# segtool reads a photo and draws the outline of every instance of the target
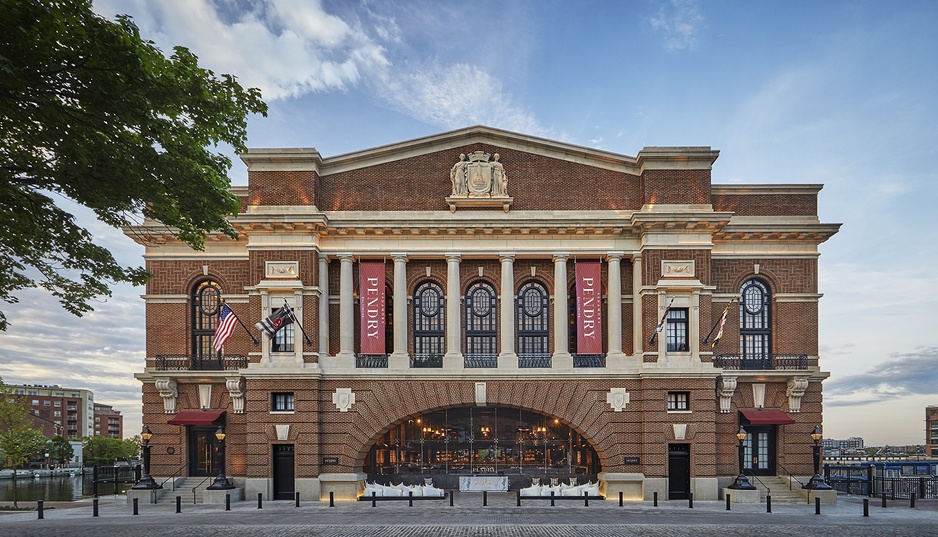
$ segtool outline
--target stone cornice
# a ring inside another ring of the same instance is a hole
[[[801,195],[808,194],[817,195],[824,186],[820,184],[711,184],[711,195],[715,196],[726,195],[776,195],[780,194],[787,195]]]

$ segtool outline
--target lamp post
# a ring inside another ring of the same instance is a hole
[[[236,487],[228,481],[224,472],[226,461],[224,445],[224,442],[226,435],[221,425],[215,432],[215,436],[219,443],[219,452],[221,455],[221,462],[219,472],[219,474],[211,485],[206,489],[211,490],[222,490],[233,489]]]
[[[541,433],[544,446],[544,464],[545,476],[548,471],[548,457],[547,434],[547,428],[543,426],[536,428],[536,432]]]
[[[757,488],[752,485],[744,474],[744,448],[743,443],[747,435],[747,434],[742,425],[741,425],[736,435],[738,442],[738,458],[739,474],[733,484],[732,484],[727,488],[741,490],[754,490]]]
[[[803,488],[814,490],[831,490],[830,486],[826,484],[820,474],[820,460],[821,456],[820,447],[820,442],[822,438],[821,428],[818,424],[810,435],[814,443],[813,448],[813,461],[814,475]]]
[[[144,425],[140,436],[143,441],[143,452],[144,474],[140,481],[131,488],[138,490],[155,489],[160,489],[163,487],[156,483],[154,479],[150,476],[150,447],[149,442],[153,435],[146,425]]]

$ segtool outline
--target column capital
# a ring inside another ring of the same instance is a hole
[[[624,257],[625,253],[622,251],[610,251],[612,252],[607,252],[606,257],[606,261],[620,261]]]
[[[512,253],[499,253],[499,258],[501,262],[513,262],[516,256],[516,254]]]
[[[340,261],[345,262],[353,262],[355,258],[353,254],[351,253],[339,253],[335,255]]]
[[[399,262],[398,261],[407,263],[406,262],[408,261],[408,257],[406,253],[391,253],[390,255],[395,262]]]
[[[444,253],[444,256],[448,263],[449,262],[457,262],[457,263],[461,261],[461,254],[459,253]]]
[[[642,259],[642,254],[640,251],[636,251],[631,254],[631,258],[633,262],[640,262]]]
[[[552,255],[552,260],[556,263],[560,262],[564,262],[568,260],[570,254],[567,252],[557,252]]]

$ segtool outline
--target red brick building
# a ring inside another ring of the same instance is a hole
[[[209,236],[204,252],[193,251],[151,225],[126,231],[146,247],[146,266],[154,275],[146,289],[147,363],[142,373],[144,422],[153,433],[151,475],[216,475],[222,467],[248,497],[291,498],[293,494],[355,498],[366,479],[433,480],[440,486],[455,486],[455,475],[506,475],[513,488],[536,478],[598,480],[607,496],[682,498],[715,499],[738,473],[736,432],[745,427],[744,467],[757,476],[812,475],[810,431],[822,421],[822,380],[818,351],[818,247],[840,227],[818,221],[818,185],[719,185],[711,182],[711,168],[719,153],[707,147],[648,147],[631,157],[483,127],[474,127],[324,159],[315,149],[253,149],[241,156],[249,171],[248,187],[233,187],[243,206],[232,222],[240,237]],[[222,299],[251,330],[259,346],[239,326],[219,354],[211,347]],[[287,302],[297,319],[269,337],[252,327]],[[227,435],[222,443],[213,435],[220,427]],[[713,347],[724,314],[722,337]]]
[[[123,438],[123,417],[120,411],[114,409],[112,405],[98,404],[94,404],[94,435],[99,436],[106,436],[121,439]]]
[[[93,435],[93,410],[95,405],[93,392],[83,389],[64,388],[57,385],[8,385],[12,394],[22,401],[28,408],[34,427],[42,429],[43,435],[49,438],[58,435],[68,438],[79,438]]]

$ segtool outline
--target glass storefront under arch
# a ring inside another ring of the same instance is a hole
[[[600,471],[598,454],[576,431],[556,418],[515,408],[497,407],[458,407],[435,411],[410,418],[390,428],[371,448],[364,462],[363,471],[372,477],[392,475],[487,474],[513,475],[518,474],[547,477],[566,477],[572,475],[594,475]]]

